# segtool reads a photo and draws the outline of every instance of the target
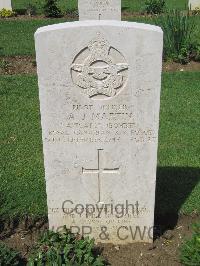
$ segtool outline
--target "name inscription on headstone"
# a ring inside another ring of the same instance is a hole
[[[96,111],[95,105],[89,104],[91,105],[71,104],[70,114],[66,114],[64,123],[65,129],[64,131],[54,130],[49,132],[48,136],[45,140],[49,142],[80,143],[116,143],[126,136],[127,141],[139,142],[143,142],[152,141],[156,138],[154,130],[151,128],[140,128],[136,127],[135,114],[133,113],[134,107],[133,105],[128,106],[127,104],[111,105],[101,105],[99,112]]]

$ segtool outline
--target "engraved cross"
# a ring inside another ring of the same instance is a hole
[[[98,203],[101,203],[101,177],[106,174],[120,174],[119,168],[104,168],[101,163],[101,155],[103,151],[103,149],[98,149],[98,166],[95,170],[95,168],[91,169],[87,169],[82,167],[82,174],[96,174],[98,178]]]

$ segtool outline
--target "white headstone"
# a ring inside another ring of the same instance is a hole
[[[79,20],[121,20],[121,0],[79,0],[78,3],[79,16]]]
[[[47,190],[49,226],[55,230],[61,226],[66,225],[74,232],[78,231],[84,235],[88,234],[98,242],[127,244],[137,241],[152,242],[154,219],[154,210],[159,119],[163,33],[159,27],[148,25],[128,22],[108,21],[82,21],[49,26],[38,29],[35,35],[39,85],[45,169]]]
[[[200,9],[200,0],[189,0],[189,9],[193,10],[198,9]]]
[[[11,0],[0,0],[0,10],[4,8],[5,9],[12,10]]]

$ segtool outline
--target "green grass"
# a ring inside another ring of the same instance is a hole
[[[122,0],[122,7],[129,11],[133,12],[134,11],[140,11],[144,8],[145,4],[145,0]],[[37,6],[40,12],[41,12],[43,6],[45,1],[43,0],[28,0],[30,1],[24,0],[12,0],[12,4],[14,9],[18,9],[27,7],[27,3],[31,3]],[[77,5],[78,1],[76,0],[58,0],[58,4],[62,10],[63,11],[75,9],[77,9]],[[186,0],[166,0],[166,6],[171,9],[175,8],[182,9],[182,10],[186,9],[188,1]]]
[[[26,8],[29,3],[30,3],[36,6],[40,14],[41,12],[42,14],[43,5],[44,7],[45,0],[12,0],[12,3],[13,9],[21,9]],[[63,12],[67,10],[72,10],[77,9],[78,3],[78,1],[74,0],[58,0],[58,5],[61,9]]]
[[[27,76],[10,76],[0,77],[0,114],[2,127],[0,133],[0,162],[1,168],[0,201],[1,206],[0,211],[0,215],[4,215],[8,214],[12,216],[26,214],[43,215],[46,211],[45,189],[44,182],[44,174],[42,154],[42,147],[39,108],[37,82],[35,76]]]
[[[34,33],[37,29],[37,28],[51,24],[60,23],[65,21],[65,19],[40,19],[36,20],[0,20],[0,56],[4,56],[27,55],[35,55],[34,40]],[[139,17],[131,18],[128,20],[133,21],[147,23],[151,24],[155,24],[154,19]],[[197,30],[197,35],[199,39],[200,32],[200,16],[196,16],[194,19],[196,24]]]
[[[144,9],[146,0],[122,0],[122,7],[127,7],[127,11],[128,10],[132,12],[136,11],[140,11]],[[187,0],[166,0],[166,7],[169,9],[179,9],[183,10],[187,9]]]
[[[40,20],[27,20],[29,21],[21,20],[16,20],[18,21],[12,20],[7,21],[5,20],[0,20],[0,56],[3,55],[15,56],[16,55],[34,55],[35,53],[34,40],[34,34],[37,29],[39,27],[57,23],[62,22],[65,20],[63,19],[58,19],[60,20],[52,19],[42,19]]]
[[[1,206],[0,211],[0,217],[11,216],[22,216],[26,214],[32,214],[36,216],[46,214],[46,202],[41,135],[38,94],[37,79],[35,76],[23,76],[0,76],[0,124],[4,126],[0,129],[0,166],[1,164],[0,202]],[[199,121],[200,113],[199,103],[200,95],[200,77],[199,73],[165,73],[163,79],[161,103],[159,150],[158,158],[159,162],[157,187],[156,206],[157,212],[162,214],[175,212],[179,211],[189,213],[195,210],[200,212],[200,173],[199,169],[200,165],[200,140],[199,136],[200,120]]]
[[[174,73],[165,73],[163,81],[161,102],[160,123],[159,146],[159,150],[158,163],[159,167],[158,171],[157,194],[157,210],[159,213],[174,212],[181,210],[181,212],[190,213],[196,210],[200,211],[200,140],[199,136],[200,122],[200,76],[199,72],[184,73],[176,72]]]

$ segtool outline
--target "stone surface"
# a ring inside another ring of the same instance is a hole
[[[110,21],[82,21],[49,26],[38,29],[35,35],[38,72],[45,169],[47,190],[49,227],[55,230],[64,225],[85,235],[89,234],[98,242],[121,244],[131,243],[137,241],[152,242],[152,238],[154,219],[154,209],[157,157],[162,55],[162,42],[163,34],[159,27],[137,23]]]
[[[121,0],[79,0],[78,2],[79,16],[79,20],[121,20]]]
[[[200,9],[200,0],[189,0],[189,9],[193,10],[198,9]]]
[[[0,10],[4,8],[7,9],[12,10],[11,0],[0,0]]]

